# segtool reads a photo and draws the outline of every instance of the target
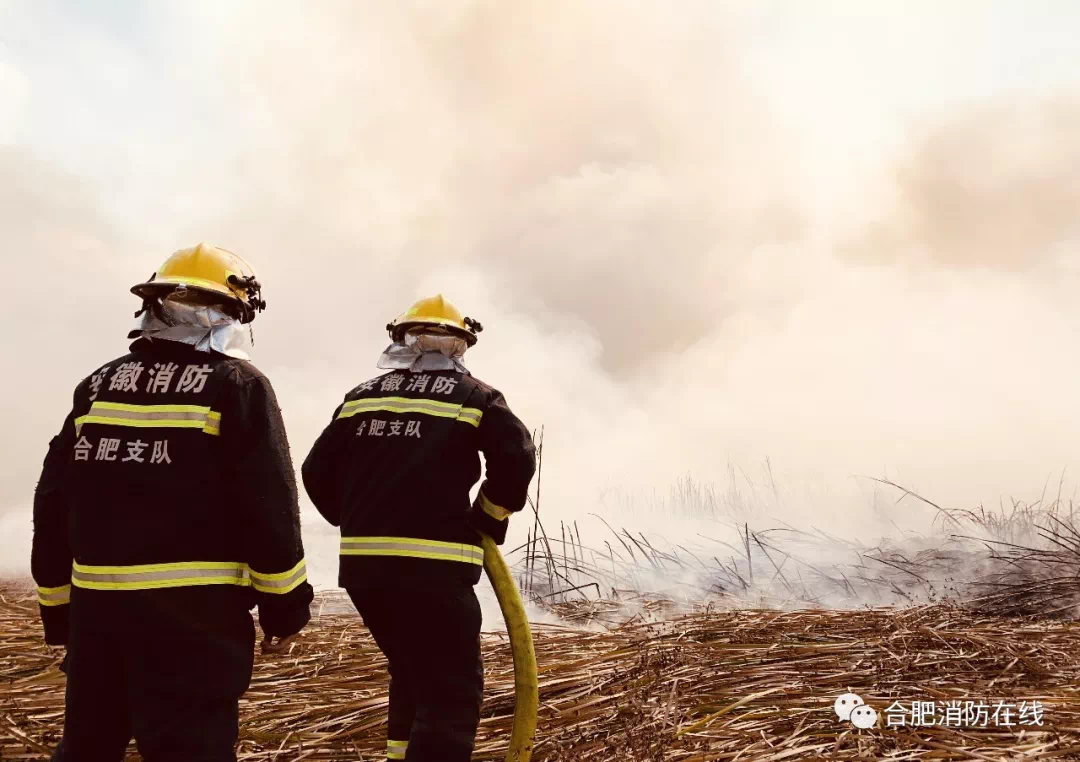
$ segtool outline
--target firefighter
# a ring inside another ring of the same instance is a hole
[[[471,759],[482,699],[483,677],[480,648],[481,611],[473,588],[481,576],[483,557],[478,531],[504,542],[509,515],[523,509],[535,467],[535,450],[528,430],[511,411],[501,393],[472,376],[463,364],[464,351],[475,344],[481,325],[463,315],[440,295],[420,301],[387,326],[392,342],[377,365],[390,372],[361,384],[346,395],[302,466],[303,483],[316,508],[332,524],[341,528],[340,581],[388,661],[391,680],[386,758],[393,760],[456,762]],[[480,452],[484,457],[486,476],[474,501],[469,491],[481,477]]]
[[[215,762],[235,759],[239,701],[252,676],[255,632],[250,610],[257,604],[265,652],[282,652],[308,621],[312,590],[308,582],[300,531],[295,477],[279,407],[269,381],[247,359],[253,319],[266,306],[250,264],[226,250],[202,244],[174,253],[148,281],[131,288],[143,301],[129,353],[97,368],[75,389],[72,410],[50,445],[35,495],[32,564],[47,644],[66,645],[66,708],[63,735],[52,759],[73,762],[120,761],[132,736],[146,762]]]

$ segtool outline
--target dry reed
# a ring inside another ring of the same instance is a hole
[[[625,609],[611,601],[554,602],[570,624],[534,626],[540,674],[541,712],[535,760],[648,760],[776,762],[799,759],[991,760],[1080,759],[1080,627],[1032,617],[1006,620],[946,606],[841,611],[701,610],[659,622],[647,621],[667,605],[662,601],[638,601],[639,616],[615,625],[597,626]],[[322,610],[288,656],[258,659],[253,683],[242,704],[240,760],[382,760],[387,691],[384,661],[357,616],[343,612],[339,597],[319,596]],[[0,597],[0,760],[45,759],[62,726],[64,676],[58,671],[59,651],[43,646],[35,605],[27,590],[8,586]],[[860,731],[838,721],[831,711],[835,696],[853,690],[882,713],[893,702],[965,700],[1040,701],[1046,710],[1041,724],[979,727],[887,727],[884,713],[878,729]],[[513,681],[506,636],[493,632],[484,636],[487,687],[475,760],[500,760],[511,722]]]

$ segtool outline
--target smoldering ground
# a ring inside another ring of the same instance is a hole
[[[0,3],[0,170],[7,284],[2,502],[6,569],[26,570],[30,497],[46,444],[61,424],[75,383],[103,358],[120,354],[135,305],[127,290],[174,249],[206,238],[243,254],[257,265],[271,307],[257,322],[255,360],[275,384],[299,461],[346,390],[372,374],[387,320],[416,298],[441,290],[487,327],[468,361],[475,374],[502,389],[523,420],[546,431],[542,509],[553,523],[621,510],[603,495],[662,496],[683,476],[729,490],[729,463],[757,476],[766,458],[787,500],[760,500],[763,526],[775,519],[862,538],[927,527],[934,509],[875,495],[857,475],[888,476],[947,506],[966,507],[1039,492],[1048,476],[1070,466],[1080,419],[1073,343],[1080,321],[1076,207],[1080,196],[1078,53],[1064,34],[1072,6],[891,6],[690,3],[592,2],[77,5]],[[305,505],[305,527],[318,580],[333,581],[333,534]],[[699,532],[670,511],[634,516],[635,530],[672,539]],[[517,521],[510,542],[523,539],[528,521]]]

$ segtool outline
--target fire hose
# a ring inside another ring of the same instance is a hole
[[[512,731],[508,750],[505,758],[507,762],[529,762],[534,742],[538,709],[538,679],[535,653],[529,624],[521,597],[506,562],[494,541],[481,532],[481,543],[484,550],[484,568],[495,592],[505,621],[510,640],[515,682],[515,707]]]

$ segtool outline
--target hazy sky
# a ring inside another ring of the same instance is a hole
[[[29,501],[47,443],[67,412],[73,387],[95,366],[123,352],[136,301],[127,291],[175,249],[208,239],[250,258],[264,282],[269,309],[256,323],[255,363],[271,377],[283,407],[298,465],[346,389],[374,374],[386,322],[415,299],[440,290],[487,328],[467,359],[475,374],[501,389],[530,427],[546,426],[544,509],[565,517],[596,510],[603,491],[664,492],[682,474],[724,482],[730,462],[757,474],[765,457],[798,498],[787,508],[842,527],[857,521],[865,499],[852,475],[890,476],[950,506],[995,505],[1001,495],[1036,498],[1048,476],[1075,464],[1080,421],[1075,342],[1080,329],[1080,61],[1080,6],[1072,2],[759,2],[588,0],[333,2],[50,2],[0,0],[0,223],[7,294],[0,308],[8,327],[0,474],[0,525],[18,566],[29,535]]]

